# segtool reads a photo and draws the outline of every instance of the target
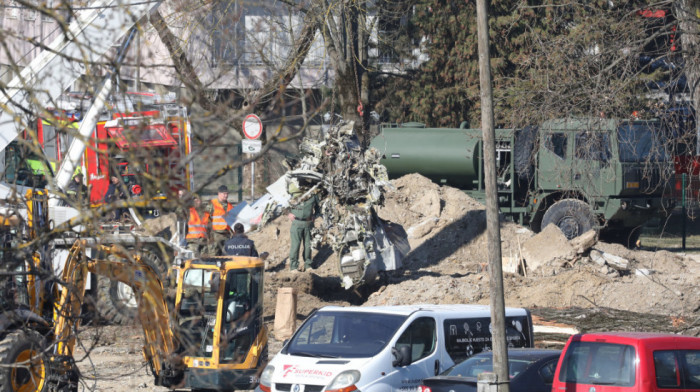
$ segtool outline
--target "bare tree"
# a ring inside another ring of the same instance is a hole
[[[242,117],[257,106],[264,108],[267,117],[283,112],[291,100],[308,100],[309,92],[286,88],[295,78],[316,31],[305,32],[288,47],[292,60],[264,59],[274,65],[275,77],[265,69],[266,85],[255,85],[253,78],[246,80],[256,91],[241,90],[245,99],[221,99],[215,87],[232,69],[201,70],[207,60],[205,47],[194,53],[191,30],[201,27],[199,16],[207,13],[211,4],[179,3],[153,15],[149,22],[145,17],[136,23],[143,44],[124,57],[114,51],[96,60],[88,60],[94,43],[78,36],[79,49],[71,55],[59,54],[60,61],[83,69],[83,75],[74,86],[62,85],[62,89],[79,88],[85,91],[54,96],[48,102],[42,99],[44,92],[31,83],[9,86],[10,75],[19,75],[39,52],[53,50],[48,43],[55,37],[75,38],[69,22],[94,10],[94,4],[73,2],[36,3],[22,0],[10,4],[16,15],[8,27],[5,6],[0,6],[3,18],[0,47],[5,74],[0,83],[0,90],[7,98],[19,87],[28,104],[17,105],[16,135],[2,155],[3,165],[0,178],[11,190],[3,207],[3,216],[10,224],[3,227],[2,255],[12,255],[12,260],[3,260],[3,276],[15,287],[21,277],[29,276],[42,282],[61,281],[53,272],[52,262],[75,237],[101,243],[106,236],[118,236],[117,243],[127,249],[127,258],[139,257],[164,278],[181,249],[168,244],[186,235],[175,223],[187,221],[193,193],[222,183],[242,187],[242,183],[228,182],[228,174],[258,157],[244,157],[237,151]],[[132,323],[135,315],[128,292],[115,281],[100,277],[88,302],[97,300],[96,313],[113,323]],[[121,91],[110,96],[98,126],[82,135],[76,121],[95,101],[103,81],[114,77]],[[84,175],[58,187],[51,170],[60,166],[73,140],[82,140],[87,146],[76,171]],[[277,129],[269,133],[262,156],[285,140],[300,136],[322,105],[314,104],[304,110],[300,124],[288,135]],[[29,188],[51,186],[59,206],[48,206],[42,193],[23,193]],[[77,214],[70,223],[63,223],[43,214],[50,208],[52,218],[59,207]],[[156,86],[148,75],[172,71],[172,86]],[[39,318],[51,319],[52,303],[35,309],[29,302],[15,305],[31,307]],[[194,180],[193,160],[205,156],[212,165],[197,172]],[[51,34],[39,36],[26,35],[36,26],[53,28]],[[126,93],[130,85],[143,85],[158,92]],[[17,272],[17,267],[37,261],[37,270]],[[167,54],[149,39],[153,32],[160,37]],[[86,339],[82,344],[87,356],[97,343]],[[128,231],[141,222],[139,236],[133,237]],[[8,380],[2,376],[11,367],[0,368],[0,384]],[[9,342],[3,342],[0,356],[6,355]],[[30,330],[36,326],[30,321],[19,328]],[[139,240],[124,243],[122,234]],[[192,106],[200,108],[196,116],[190,114]],[[180,95],[180,84],[187,91]],[[48,333],[47,323],[41,331]],[[148,219],[159,216],[169,219]],[[187,191],[182,197],[177,191]],[[93,257],[104,257],[96,252]]]
[[[680,38],[684,63],[684,72],[687,78],[690,91],[690,96],[694,107],[696,111],[700,108],[700,65],[698,61],[700,54],[700,37],[698,13],[699,4],[695,1],[691,0],[677,0],[673,2],[678,22],[678,30]],[[700,144],[698,144],[694,153],[700,156]],[[700,128],[698,128],[697,135],[700,136]],[[696,122],[699,127],[700,122]],[[700,138],[695,139],[700,141]]]

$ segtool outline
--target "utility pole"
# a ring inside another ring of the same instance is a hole
[[[490,296],[493,357],[493,370],[496,376],[496,388],[488,388],[499,392],[509,392],[509,381],[507,347],[505,331],[505,311],[502,270],[500,224],[499,219],[497,185],[496,160],[492,86],[491,80],[488,23],[488,0],[477,0],[478,55],[479,59],[481,111],[481,123],[483,140],[484,173],[485,179],[487,235],[489,252]]]

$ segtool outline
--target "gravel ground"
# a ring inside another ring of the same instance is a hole
[[[355,290],[343,290],[337,277],[337,261],[327,246],[314,251],[314,270],[301,273],[290,273],[286,264],[289,248],[289,222],[285,215],[250,235],[259,251],[270,253],[265,281],[264,315],[266,324],[271,331],[270,354],[278,352],[282,344],[274,339],[273,324],[277,290],[281,287],[295,287],[298,293],[297,316],[299,323],[315,309],[329,304],[351,306],[433,303],[489,303],[488,257],[484,206],[454,188],[439,186],[416,174],[393,180],[396,190],[386,195],[385,206],[378,211],[381,217],[402,225],[408,233],[412,251],[404,258],[404,268],[384,274],[379,281]],[[595,249],[621,257],[629,262],[629,270],[619,270],[594,263],[587,252],[554,259],[538,270],[529,272],[527,276],[506,273],[504,279],[506,306],[530,308],[537,317],[536,323],[557,322],[572,326],[582,331],[625,330],[667,331],[700,336],[700,256],[645,249],[629,250],[617,245],[597,243]],[[84,376],[84,386],[95,391],[166,390],[154,386],[141,355],[142,334],[139,327],[85,327],[83,341],[98,341],[89,356],[78,362]],[[519,256],[523,244],[535,235],[529,229],[504,221],[501,226],[502,256],[508,257]],[[535,334],[539,345],[556,344],[564,338]],[[635,269],[653,270],[651,275],[637,275]]]

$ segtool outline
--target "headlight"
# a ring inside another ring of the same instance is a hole
[[[348,392],[357,390],[357,387],[355,385],[360,379],[360,372],[356,370],[348,370],[341,373],[337,375],[327,387],[326,390],[328,392]]]
[[[266,392],[270,392],[271,390],[272,376],[274,372],[274,366],[271,365],[267,365],[263,371],[260,377],[260,384],[259,382],[260,389]]]

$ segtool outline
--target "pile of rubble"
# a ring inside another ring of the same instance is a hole
[[[572,266],[576,263],[591,263],[600,267],[600,273],[619,276],[633,273],[639,275],[650,275],[656,271],[648,268],[636,268],[630,260],[605,250],[606,246],[602,243],[598,244],[596,231],[592,230],[569,241],[555,225],[549,225],[543,230],[526,241],[522,245],[522,251],[517,258],[505,258],[503,264],[504,272],[517,273],[525,275],[529,272],[543,274],[556,274],[558,270]]]
[[[288,251],[288,221],[277,219],[257,233],[251,234],[260,250],[271,248],[270,268],[266,277],[266,308],[273,309],[277,286],[293,286],[299,289],[299,313],[304,316],[314,309],[329,304],[382,305],[432,303],[489,303],[488,244],[484,206],[457,189],[438,185],[419,175],[413,174],[391,181],[395,189],[387,193],[384,205],[377,208],[378,217],[401,224],[406,230],[411,250],[403,259],[403,268],[385,274],[378,284],[370,285],[364,290],[345,292],[337,281],[337,261],[330,250],[322,247],[314,253],[315,271],[311,274],[289,275],[284,269]],[[690,255],[665,251],[632,250],[619,245],[600,242],[590,233],[569,242],[552,226],[537,234],[513,222],[501,221],[501,229],[506,305],[531,308],[606,308],[668,316],[668,329],[672,324],[700,325],[700,262]]]

